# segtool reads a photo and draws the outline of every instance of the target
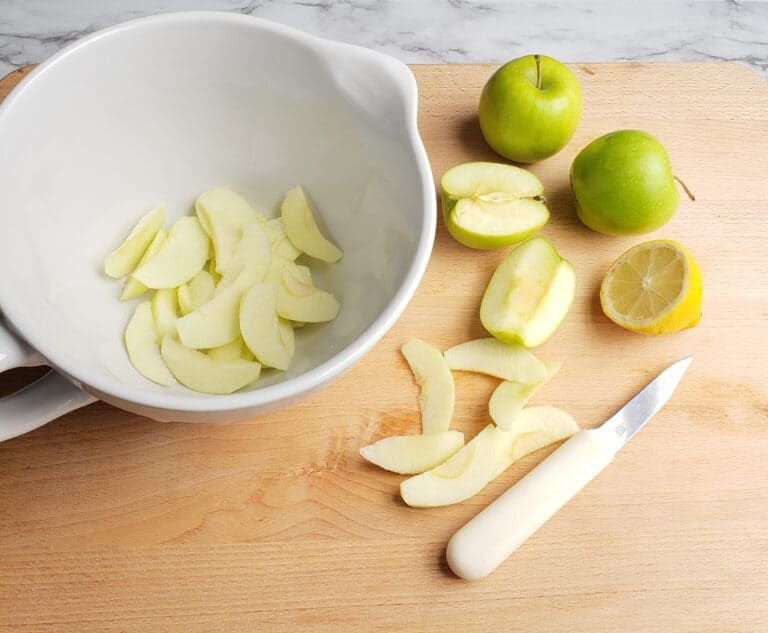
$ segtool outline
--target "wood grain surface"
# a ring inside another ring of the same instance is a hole
[[[576,266],[578,295],[567,320],[539,355],[564,360],[562,372],[534,400],[567,408],[585,428],[599,424],[667,364],[689,353],[696,359],[670,404],[623,450],[614,463],[486,581],[471,583],[452,577],[443,559],[449,535],[546,456],[547,449],[522,460],[475,498],[457,506],[427,510],[408,509],[397,497],[399,477],[365,464],[357,448],[382,436],[419,430],[417,390],[398,349],[409,337],[420,336],[443,348],[483,334],[478,317],[479,298],[503,252],[473,252],[450,240],[441,222],[428,271],[408,310],[384,340],[350,373],[294,408],[231,426],[161,424],[97,403],[29,434],[0,445],[0,630],[18,632],[301,631],[427,631],[737,633],[768,631],[768,121],[768,87],[758,75],[738,65],[706,64],[596,64],[572,66],[584,90],[584,118],[572,142],[558,155],[532,167],[544,182],[553,217],[542,232]],[[596,293],[610,261],[639,239],[616,239],[593,233],[578,223],[568,182],[568,168],[578,149],[600,134],[628,126],[656,134],[669,150],[675,171],[697,195],[695,204],[683,198],[675,218],[654,235],[680,240],[696,254],[705,280],[704,316],[698,328],[662,339],[623,332],[602,316]],[[414,66],[421,96],[419,124],[436,178],[455,162],[495,158],[481,139],[475,116],[480,89],[493,68],[485,66]],[[487,401],[496,381],[458,373],[455,427],[471,436],[488,422]],[[30,378],[29,370],[0,377],[5,393]],[[0,84],[3,96],[24,73],[14,73]]]

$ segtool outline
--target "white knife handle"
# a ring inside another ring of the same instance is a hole
[[[454,534],[447,547],[447,561],[452,570],[460,577],[471,580],[483,578],[492,572],[549,519],[612,461],[615,453],[596,431],[586,430],[574,435],[534,469]]]

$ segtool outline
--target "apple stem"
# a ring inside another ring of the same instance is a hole
[[[537,74],[536,85],[537,90],[541,90],[541,62],[540,55],[536,54],[534,57],[536,65],[536,70]]]
[[[687,186],[680,178],[673,174],[673,178],[678,182],[685,192],[691,201],[695,201],[695,196]]]

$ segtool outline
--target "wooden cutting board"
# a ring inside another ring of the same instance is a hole
[[[417,390],[398,349],[409,337],[420,336],[443,348],[483,334],[478,318],[479,300],[491,273],[505,253],[470,251],[451,240],[440,222],[432,259],[422,285],[399,323],[354,370],[303,403],[273,415],[225,427],[156,423],[99,403],[0,446],[0,629],[11,631],[419,631],[762,632],[768,630],[768,166],[768,86],[756,73],[735,64],[581,64],[572,66],[584,90],[584,118],[571,144],[557,156],[532,167],[544,182],[553,217],[542,232],[577,267],[578,297],[565,323],[539,354],[565,361],[559,377],[536,395],[536,402],[564,406],[585,428],[598,425],[669,363],[691,353],[696,359],[670,403],[620,454],[614,463],[485,582],[468,583],[452,576],[443,559],[449,535],[540,461],[551,449],[528,456],[468,503],[421,511],[406,507],[397,496],[399,477],[363,463],[357,448],[384,435],[419,431]],[[622,331],[601,314],[597,294],[602,276],[614,258],[641,239],[615,239],[588,231],[575,216],[567,169],[578,150],[597,135],[628,126],[657,134],[669,151],[675,171],[697,195],[695,204],[683,198],[675,218],[654,235],[681,240],[697,257],[705,279],[704,317],[697,329],[664,338],[649,338]],[[480,90],[492,66],[414,66],[421,96],[419,124],[436,178],[455,162],[496,158],[482,141],[474,116]],[[458,374],[455,426],[470,436],[487,424],[487,400],[496,382],[486,377]],[[5,393],[30,376],[17,370],[0,378]],[[0,88],[4,96],[24,72],[7,77]]]

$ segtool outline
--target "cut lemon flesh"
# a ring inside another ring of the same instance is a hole
[[[621,326],[632,331],[655,335],[672,333],[696,325],[701,318],[702,280],[699,269],[691,253],[680,244],[671,240],[654,240],[637,245],[624,253],[612,264],[602,283],[600,295],[603,310],[610,319]]]

